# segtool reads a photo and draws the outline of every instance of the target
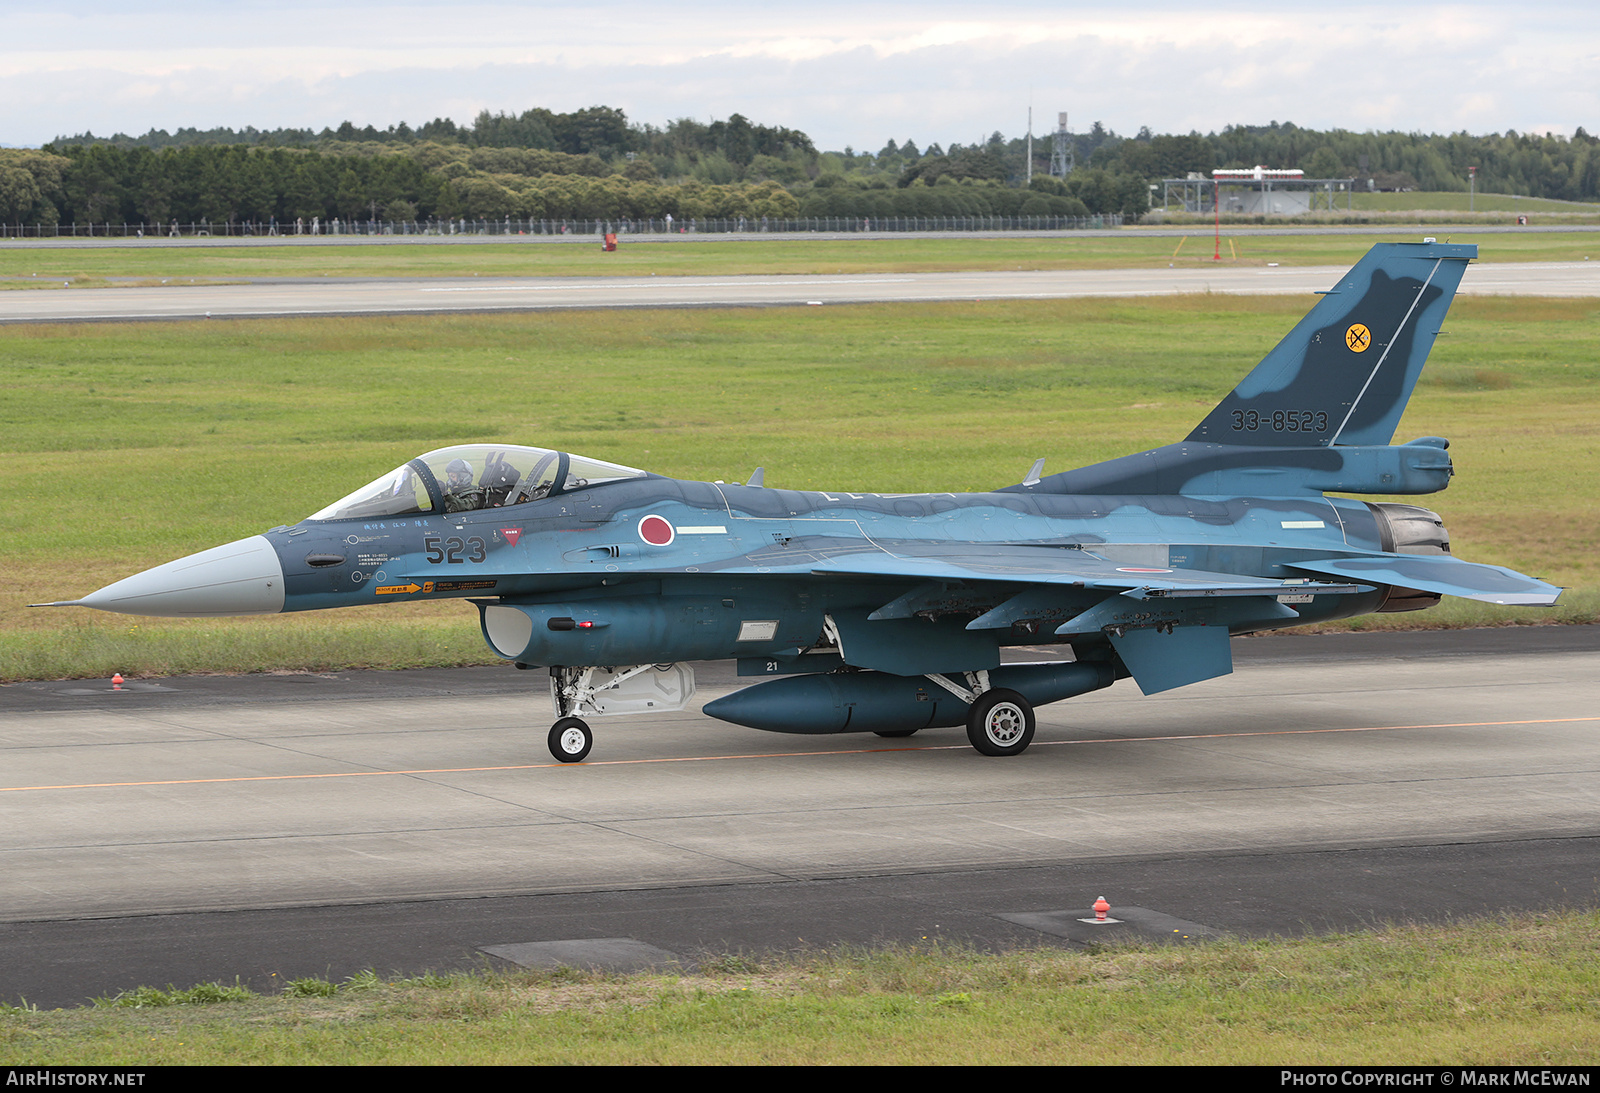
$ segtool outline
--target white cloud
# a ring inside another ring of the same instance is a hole
[[[1019,134],[1031,99],[1038,120],[1068,109],[1077,129],[1098,118],[1121,132],[1213,130],[1228,124],[1289,120],[1308,126],[1438,131],[1600,127],[1600,93],[1592,74],[1600,57],[1600,8],[1557,0],[1512,9],[1484,2],[1403,7],[1369,4],[1287,14],[1280,4],[1233,0],[1203,13],[1189,4],[1157,3],[1132,17],[1089,3],[1000,0],[974,19],[970,5],[934,0],[916,6],[824,0],[800,14],[712,0],[677,6],[488,3],[383,5],[372,0],[334,0],[319,6],[185,0],[119,5],[68,1],[57,8],[8,16],[8,49],[0,54],[0,93],[9,105],[0,141],[24,145],[87,129],[136,133],[155,127],[380,125],[448,116],[464,123],[479,111],[618,105],[635,120],[661,124],[677,116],[723,117],[736,110],[759,122],[801,128],[826,147],[876,147],[887,139],[967,143],[995,129]]]

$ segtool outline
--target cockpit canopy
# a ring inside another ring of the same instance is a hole
[[[364,519],[506,507],[609,482],[648,476],[645,471],[559,451],[519,446],[476,444],[443,448],[417,457],[307,518],[311,520]]]

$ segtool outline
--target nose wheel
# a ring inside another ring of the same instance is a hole
[[[548,745],[553,758],[565,763],[581,762],[589,753],[593,744],[593,732],[584,720],[574,717],[563,717],[554,724],[548,733]]]

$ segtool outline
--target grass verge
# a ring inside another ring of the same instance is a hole
[[[1590,1065],[1600,1044],[1600,913],[1570,911],[1298,939],[1228,940],[1188,946],[1128,946],[1085,952],[1038,950],[991,955],[937,945],[768,959],[733,956],[707,961],[693,974],[615,976],[564,969],[540,973],[433,976],[385,981],[371,972],[341,984],[297,978],[276,995],[243,997],[238,987],[207,983],[187,990],[143,988],[81,1009],[38,1012],[19,1005],[0,1009],[0,1064],[116,1066],[218,1064],[843,1064]]]
[[[623,243],[617,251],[605,254],[597,245],[522,243],[452,245],[258,245],[231,247],[8,248],[0,241],[0,288],[58,290],[127,285],[212,283],[262,278],[379,277],[544,277],[827,274],[846,273],[1145,268],[1161,264],[1215,267],[1210,246],[1196,239],[1182,240],[1130,230],[1117,236],[886,238],[771,241],[759,239]],[[1413,241],[1423,229],[1392,221],[1355,236],[1224,234],[1221,264],[1242,266],[1287,265],[1351,265],[1377,241]],[[1481,243],[1484,261],[1581,261],[1591,255],[1600,261],[1600,241],[1591,233],[1475,234],[1470,224],[1445,231],[1453,242]]]
[[[1410,191],[1393,192],[1354,193],[1350,203],[1355,211],[1410,212],[1414,211],[1507,213],[1520,214],[1555,213],[1600,216],[1600,204],[1539,198],[1499,193],[1439,192]]]

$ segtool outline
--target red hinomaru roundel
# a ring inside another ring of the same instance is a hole
[[[651,514],[641,518],[638,527],[638,534],[645,543],[656,546],[668,546],[675,540],[675,529],[671,523],[659,515]]]

